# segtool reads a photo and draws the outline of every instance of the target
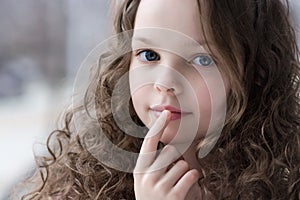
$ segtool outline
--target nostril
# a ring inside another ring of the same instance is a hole
[[[155,83],[154,86],[155,89],[160,92],[175,92],[175,88],[173,87],[166,86],[161,84]]]
[[[172,87],[168,89],[168,91],[173,92],[175,92],[175,89]]]
[[[154,86],[154,87],[157,91],[161,92],[161,89],[159,85],[155,83]]]

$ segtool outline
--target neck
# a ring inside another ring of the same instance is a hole
[[[191,144],[184,152],[182,156],[187,163],[189,164],[191,170],[192,169],[197,169],[201,174],[201,169],[200,164],[198,160],[196,152],[197,150],[197,145],[195,144]]]

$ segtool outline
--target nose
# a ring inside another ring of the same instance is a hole
[[[169,93],[169,92],[173,93],[175,92],[175,88],[174,87],[170,87],[162,84],[163,83],[157,83],[157,81],[154,85],[154,88],[159,92],[164,92]]]
[[[178,95],[183,92],[182,91],[181,76],[180,78],[178,74],[174,75],[168,74],[160,74],[162,75],[158,77],[154,84],[154,89],[159,93],[169,94],[174,95]],[[170,78],[165,78],[168,77]]]

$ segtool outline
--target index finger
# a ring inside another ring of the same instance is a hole
[[[135,173],[144,173],[147,169],[154,161],[155,160],[157,147],[163,132],[167,125],[170,120],[170,112],[165,110],[166,111],[163,111],[159,117],[155,122],[148,132],[144,140],[140,150],[135,169]]]
[[[157,149],[158,144],[164,131],[170,120],[170,111],[166,110],[164,110],[155,122],[148,132],[144,140],[140,150],[140,153],[150,153],[156,151]]]

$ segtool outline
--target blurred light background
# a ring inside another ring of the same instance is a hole
[[[110,31],[109,0],[5,0],[1,0],[0,5],[0,164],[0,199],[7,199],[7,195],[14,184],[19,181],[32,170],[35,165],[33,155],[33,144],[44,144],[47,136],[56,126],[56,120],[61,112],[71,101],[72,84],[78,68],[83,60],[96,45],[108,37]]]
[[[96,45],[108,37],[110,31],[109,0],[1,0],[0,5],[0,164],[0,199],[5,199],[12,186],[20,180],[34,168],[34,162],[32,149],[34,144],[44,144],[47,136],[56,126],[56,119],[64,108],[70,103],[73,81],[78,68],[83,60]],[[293,16],[300,10],[300,2],[296,0],[291,0]],[[300,21],[300,16],[295,16],[297,25]]]

